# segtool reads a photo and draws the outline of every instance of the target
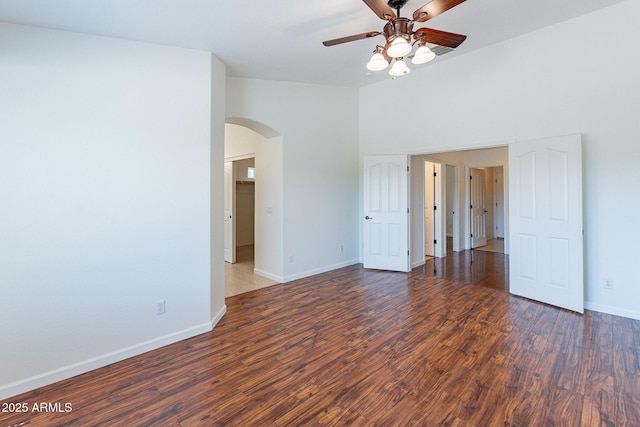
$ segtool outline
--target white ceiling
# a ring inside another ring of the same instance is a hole
[[[321,41],[369,31],[381,31],[384,24],[361,0],[226,0],[0,0],[0,21],[59,29],[202,50],[211,51],[226,64],[229,76],[359,87],[390,77],[384,71],[371,76],[367,76],[365,65],[376,45],[385,42],[382,36],[330,47],[323,46]],[[428,67],[440,61],[617,3],[623,0],[469,0],[421,25],[467,35],[467,40],[455,51],[442,56],[428,64],[414,67]],[[400,15],[409,16],[426,0],[409,0]]]

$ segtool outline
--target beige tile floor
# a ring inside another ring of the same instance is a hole
[[[495,238],[497,239],[490,239],[487,241],[487,245],[479,247],[474,248],[474,250],[478,250],[492,252],[504,253],[504,239],[500,238]]]
[[[243,293],[277,284],[276,282],[253,273],[254,267],[254,245],[238,247],[236,251],[236,263],[232,264],[225,262],[225,297],[229,297]]]

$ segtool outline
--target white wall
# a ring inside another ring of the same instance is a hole
[[[357,262],[359,254],[358,241],[358,200],[358,93],[356,89],[305,84],[234,78],[229,78],[227,88],[227,116],[250,119],[271,127],[281,135],[282,147],[282,253],[283,257],[281,281],[287,281]]]
[[[265,137],[247,127],[229,123],[225,123],[225,140],[224,149],[225,161],[231,161],[248,158],[254,158],[257,150],[257,146],[265,141]]]
[[[224,252],[224,223],[220,220],[224,214],[224,168],[225,134],[226,88],[226,65],[213,55],[209,55],[211,63],[210,84],[210,134],[210,195],[209,199],[210,209],[210,269],[211,273],[210,290],[210,314],[211,322],[214,326],[226,312],[225,297]]]
[[[640,120],[640,51],[635,48],[635,41],[640,39],[640,28],[637,24],[640,8],[639,2],[629,0],[605,9],[461,56],[413,70],[409,76],[360,89],[360,154],[434,152],[499,145],[501,141],[533,139],[539,137],[577,133],[583,134],[583,154],[585,241],[585,296],[587,308],[633,317],[640,318],[640,290],[635,269],[636,243],[640,237],[637,227],[629,227],[640,207],[640,200],[630,194],[634,182],[640,182]],[[420,109],[404,108],[402,126],[380,126],[388,121],[389,112],[381,107],[390,92],[400,99],[425,99]],[[603,289],[604,278],[613,279],[614,290]]]
[[[0,399],[211,329],[213,320],[225,312],[220,268],[212,268],[210,239],[223,234],[210,226],[212,188],[222,187],[222,172],[211,167],[211,142],[216,128],[211,117],[220,104],[212,101],[213,83],[224,81],[224,67],[208,53],[1,23],[0,28],[0,150],[0,325]],[[166,314],[155,315],[155,302],[166,299]],[[224,92],[218,96],[224,106]],[[223,145],[220,137],[213,144]]]

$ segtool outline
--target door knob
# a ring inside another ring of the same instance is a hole
[[[367,215],[366,217],[365,215],[365,220],[369,220],[374,218],[370,217]]]

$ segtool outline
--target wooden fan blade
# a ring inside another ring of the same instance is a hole
[[[413,14],[413,20],[416,22],[424,22],[464,2],[466,0],[433,0],[422,7],[416,10]]]
[[[366,5],[379,17],[384,20],[392,20],[396,18],[396,14],[395,13],[384,0],[363,0]]]
[[[416,30],[413,35],[414,39],[422,41],[422,42],[435,44],[451,48],[456,48],[468,37],[464,35],[426,28],[421,28]]]
[[[333,46],[335,45],[349,42],[363,39],[377,36],[382,33],[375,31],[373,32],[368,32],[354,35],[325,41],[323,41],[323,46]]]

